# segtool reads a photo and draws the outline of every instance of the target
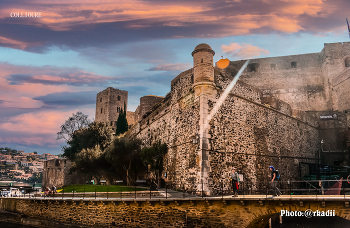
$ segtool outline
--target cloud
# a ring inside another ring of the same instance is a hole
[[[7,77],[10,85],[20,85],[26,83],[30,83],[48,85],[65,85],[80,86],[84,86],[94,84],[94,85],[101,84],[106,84],[109,80],[113,80],[113,77],[97,75],[90,73],[82,71],[75,71],[71,72],[65,72],[59,73],[51,72],[47,72],[47,74],[34,75],[32,74],[12,74]]]
[[[31,113],[27,113],[23,114],[10,118],[4,123],[0,123],[0,132],[6,132],[6,135],[2,133],[0,135],[0,143],[16,143],[30,145],[45,145],[49,143],[56,144],[56,139],[55,135],[59,130],[60,127],[69,116],[72,112],[47,112],[43,112]],[[18,134],[16,137],[16,132]]]
[[[78,107],[84,105],[91,104],[95,104],[96,102],[96,96],[98,92],[99,91],[83,91],[81,92],[64,92],[48,94],[44,96],[34,97],[33,100],[42,101],[45,105],[49,107],[56,106],[73,106]]]
[[[176,63],[174,64],[170,63],[168,64],[161,64],[154,67],[149,68],[147,71],[183,71],[191,68],[191,64],[189,63]]]
[[[243,59],[249,59],[254,57],[258,57],[261,55],[268,55],[269,53],[269,51],[252,45],[253,44],[242,43],[242,45],[238,43],[231,43],[228,45],[222,45],[221,48],[223,52],[236,58]]]
[[[88,107],[82,107],[78,109],[76,108],[66,111],[60,111],[38,110],[35,112],[25,113],[15,116],[9,118],[4,122],[0,123],[0,144],[13,144],[31,146],[35,146],[52,147],[59,148],[62,143],[62,140],[56,140],[57,136],[57,132],[60,130],[60,126],[74,113],[81,111],[85,114],[89,115],[90,118],[94,116],[94,112],[95,110]]]
[[[0,46],[36,52],[46,52],[50,46],[56,46],[62,48],[72,48],[79,49],[89,47],[106,47],[123,43],[162,39],[203,37],[207,38],[280,32],[281,33],[327,33],[339,30],[343,27],[343,21],[340,25],[339,17],[347,14],[349,7],[347,0],[256,0],[234,1],[219,0],[213,1],[151,1],[133,0],[125,2],[105,1],[88,1],[84,3],[80,0],[74,0],[67,2],[52,1],[37,1],[15,1],[11,3],[1,3],[0,12]],[[10,13],[15,12],[42,11],[43,17],[39,19],[31,18],[11,18]],[[327,26],[321,22],[327,19]]]

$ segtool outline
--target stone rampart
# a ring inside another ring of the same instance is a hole
[[[314,160],[301,159],[301,157],[314,158],[319,145],[317,122],[313,117],[304,112],[298,116],[293,117],[291,107],[285,102],[270,96],[263,97],[263,93],[258,89],[239,80],[219,111],[210,123],[210,146],[209,150],[210,170],[210,191],[213,193],[217,192],[223,182],[225,191],[231,187],[228,175],[232,165],[237,166],[239,173],[244,174],[245,180],[254,188],[259,188],[267,179],[269,165],[273,165],[280,170],[285,179],[299,179],[299,162],[314,162]],[[168,144],[169,150],[164,162],[164,172],[167,172],[168,180],[172,182],[176,188],[184,185],[188,191],[197,189],[200,182],[197,174],[200,170],[198,146],[198,142],[192,143],[199,131],[199,98],[195,99],[193,91],[189,85],[192,79],[192,71],[188,70],[186,74],[180,74],[172,83],[171,98],[163,103],[150,114],[139,122],[132,130],[132,134],[143,140],[145,146],[159,140]],[[216,72],[215,83],[217,87],[217,99],[233,78]],[[211,111],[216,101],[209,100],[208,104]]]
[[[291,198],[281,199],[203,199],[184,200],[180,199],[176,200],[137,200],[133,201],[89,200],[37,200],[4,198],[0,200],[0,209],[11,212],[19,213],[24,217],[36,218],[48,221],[57,222],[88,227],[171,227],[259,227],[259,222],[265,216],[271,216],[281,212],[281,210],[298,211],[305,211],[310,208],[313,211],[321,211],[334,210],[335,215],[350,220],[350,214],[349,203],[335,199],[318,200],[312,199],[295,199]]]

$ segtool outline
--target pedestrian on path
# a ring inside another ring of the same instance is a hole
[[[277,170],[272,166],[270,166],[269,169],[271,171],[271,175],[268,176],[271,178],[271,188],[272,188],[274,192],[274,196],[280,196],[282,194],[278,188],[277,186],[279,174]]]
[[[236,197],[238,196],[237,192],[239,185],[239,181],[238,174],[235,169],[235,167],[232,167],[231,176],[232,187],[233,191],[233,196],[231,197]]]

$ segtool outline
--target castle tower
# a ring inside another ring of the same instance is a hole
[[[210,170],[209,155],[209,140],[210,136],[208,133],[208,129],[205,129],[205,121],[209,114],[208,100],[215,100],[216,92],[216,87],[214,83],[214,74],[213,57],[215,53],[208,44],[203,43],[196,46],[195,49],[192,53],[194,64],[194,83],[193,87],[195,95],[195,99],[199,99],[200,105],[199,109],[200,115],[200,120],[199,124],[200,132],[200,144],[198,153],[200,161],[200,171],[198,174],[198,189],[200,189],[203,182],[203,190],[209,194],[209,174]]]
[[[122,109],[124,112],[124,103],[127,111],[128,92],[123,90],[115,89],[111,87],[108,87],[108,88],[98,93],[96,99],[96,108],[95,121],[100,122],[108,122],[112,126],[113,130],[116,130],[116,122],[119,116],[119,112],[120,113]]]

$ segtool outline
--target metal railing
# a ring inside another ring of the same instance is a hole
[[[120,186],[119,191],[110,191],[111,187],[107,187],[107,191],[103,192],[98,192],[96,186],[93,191],[85,191],[85,187],[83,191],[77,192],[73,187],[73,190],[69,192],[64,188],[58,193],[45,194],[44,192],[39,192],[38,189],[30,193],[25,193],[16,197],[23,198],[46,199],[106,199],[110,200],[117,199],[131,199],[184,199],[207,198],[224,198],[231,197],[233,194],[231,183],[227,182],[221,182],[213,186],[209,195],[205,189],[203,183],[188,185],[183,184],[173,185],[166,185],[162,188],[157,189],[151,185],[145,187],[131,186],[133,187]],[[276,186],[281,192],[283,197],[287,196],[291,197],[296,196],[312,196],[316,197],[329,195],[340,196],[346,198],[350,195],[350,184],[344,180],[310,180],[294,181],[289,180],[285,181],[278,181]],[[264,181],[255,185],[245,182],[240,182],[237,192],[239,197],[271,197],[274,192],[272,187],[270,181]],[[125,191],[127,187],[129,190]]]

